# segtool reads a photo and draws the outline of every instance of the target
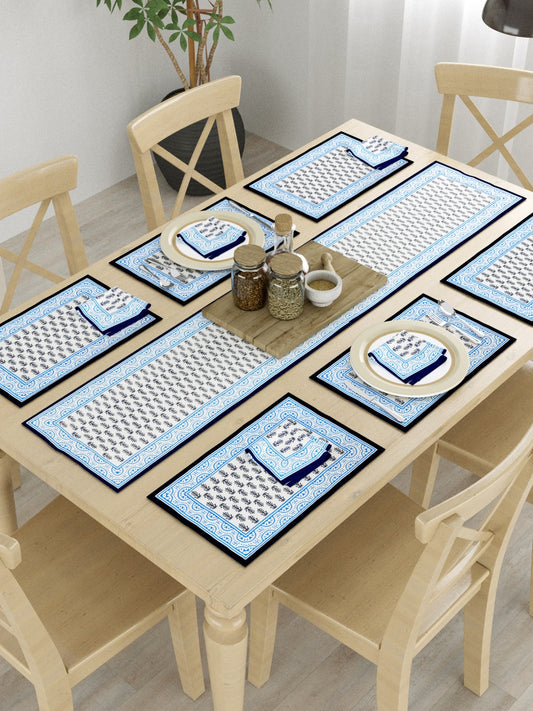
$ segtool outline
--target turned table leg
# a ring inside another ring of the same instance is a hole
[[[214,711],[242,711],[244,702],[244,694],[248,630],[246,620],[246,614],[244,610],[231,618],[223,617],[206,605],[204,624],[204,632],[210,677]]]
[[[12,475],[12,459],[0,450],[0,532],[10,535],[15,532],[17,528],[17,524],[15,504]]]

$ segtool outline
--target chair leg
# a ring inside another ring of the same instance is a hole
[[[439,466],[440,458],[437,452],[438,441],[424,452],[413,462],[409,496],[414,501],[425,508],[429,507],[430,502],[434,487],[437,471]]]
[[[10,458],[10,464],[11,474],[13,489],[18,489],[21,485],[21,471],[20,464],[14,459]]]
[[[11,535],[17,530],[17,523],[12,474],[12,459],[2,451],[0,451],[0,532]]]
[[[495,595],[491,591],[490,579],[484,583],[479,592],[464,608],[464,686],[479,696],[487,690],[489,683],[489,671],[491,642]]]
[[[169,624],[180,678],[183,690],[193,700],[197,699],[205,690],[205,684],[199,644],[199,632],[196,608],[196,598],[188,589],[178,597],[169,616]]]
[[[250,633],[248,679],[255,687],[260,687],[269,679],[274,649],[279,604],[274,596],[274,592],[270,587],[251,603],[250,616]]]
[[[413,656],[412,647],[391,649],[390,644],[387,652],[383,655],[383,648],[378,662],[377,669],[376,699],[377,705],[377,711],[408,711],[410,678],[411,674]]]
[[[529,609],[529,613],[532,617],[533,615],[533,545],[532,548],[532,557],[531,568],[530,589],[530,596]]]

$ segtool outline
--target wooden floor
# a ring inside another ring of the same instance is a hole
[[[529,566],[533,528],[533,506],[526,504],[515,531],[503,568],[498,596],[494,629],[490,687],[483,697],[478,698],[462,686],[462,618],[456,618],[415,660],[411,684],[410,711],[533,711],[533,619],[528,614]],[[289,611],[282,608],[271,680],[260,690],[247,684],[245,711],[375,711],[375,667]],[[211,711],[210,689],[194,703],[180,690],[168,627],[165,621],[74,688],[74,704],[76,711]],[[133,176],[75,207],[90,262],[146,232],[136,178]],[[34,711],[38,709],[32,686],[6,663],[0,660],[0,711]],[[29,472],[24,470],[22,487],[15,493],[20,524],[55,496],[55,492]],[[246,176],[286,153],[283,148],[249,136],[244,158]],[[445,463],[441,468],[434,500],[443,498],[473,480],[466,472]],[[393,482],[406,492],[409,480],[409,470],[405,471]],[[24,286],[24,298],[38,292],[44,286],[27,282]],[[58,253],[47,246],[46,254],[51,262],[57,262]],[[203,199],[188,198],[187,209]],[[13,238],[10,247],[20,243],[20,238]],[[166,200],[171,201],[172,193],[168,190]]]

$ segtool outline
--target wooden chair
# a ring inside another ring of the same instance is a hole
[[[76,156],[71,155],[50,160],[26,169],[0,180],[0,220],[39,203],[39,207],[20,253],[17,254],[0,244],[0,257],[15,263],[0,305],[0,314],[5,313],[10,307],[23,270],[28,270],[54,283],[60,282],[65,278],[29,260],[28,256],[51,202],[55,213],[69,270],[71,274],[89,266],[69,192],[77,187],[78,161]],[[20,486],[20,468],[16,462],[11,462],[14,487]]]
[[[249,672],[249,680],[258,687],[269,677],[274,641],[278,602],[285,605],[377,665],[377,707],[379,711],[406,711],[408,707],[409,680],[413,657],[464,607],[465,686],[480,695],[488,687],[491,632],[496,590],[504,553],[533,477],[532,428],[506,459],[486,476],[455,496],[426,511],[391,485],[386,486],[288,571],[252,603]],[[465,525],[470,519],[490,504],[489,512],[478,526]]]
[[[167,221],[151,153],[156,153],[184,173],[171,218],[179,214],[189,183],[192,178],[216,193],[224,189],[196,170],[196,165],[211,129],[216,121],[220,144],[227,187],[243,179],[243,170],[231,108],[237,107],[240,101],[241,81],[240,76],[229,76],[192,89],[164,101],[130,122],[127,129],[136,169],[148,230],[154,229]],[[192,124],[207,119],[206,123],[188,165],[158,144],[168,136]]]
[[[524,187],[532,191],[532,185],[505,144],[533,123],[533,113],[499,137],[497,133],[471,97],[481,97],[533,104],[533,72],[529,71],[491,66],[454,63],[439,63],[434,67],[438,91],[443,94],[443,98],[436,151],[448,155],[455,103],[458,96],[492,141],[490,145],[467,164],[475,167],[495,152],[499,151]]]
[[[15,264],[0,306],[0,313],[4,313],[10,308],[18,282],[24,269],[28,270],[54,283],[59,283],[65,278],[29,260],[28,256],[49,206],[53,205],[61,236],[69,270],[71,274],[89,266],[69,192],[77,187],[78,159],[72,155],[53,159],[14,174],[0,180],[0,220],[29,207],[41,203],[19,255],[0,245],[0,257]]]
[[[169,621],[183,690],[195,700],[204,690],[194,595],[64,498],[59,496],[17,531],[12,538],[0,533],[0,655],[34,684],[40,711],[73,711],[71,688],[166,616]]]
[[[533,362],[529,362],[470,413],[414,462],[411,480],[410,497],[425,508],[429,506],[441,457],[448,460],[480,477],[484,476],[508,455],[523,436],[533,421]],[[530,591],[530,614],[533,615],[533,552],[532,554],[531,584]],[[527,499],[533,505],[533,489]]]

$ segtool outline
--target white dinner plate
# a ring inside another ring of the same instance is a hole
[[[161,250],[168,258],[182,266],[203,271],[211,271],[227,269],[233,265],[233,254],[236,247],[229,249],[214,259],[210,259],[203,257],[177,237],[179,232],[190,225],[198,223],[213,217],[217,218],[238,227],[246,232],[245,241],[240,244],[264,245],[264,233],[260,226],[253,220],[243,215],[227,211],[208,210],[206,211],[188,212],[172,220],[163,228],[160,239]]]
[[[468,351],[459,339],[442,328],[424,322],[412,320],[392,320],[371,326],[359,334],[351,346],[350,359],[353,370],[367,384],[389,394],[412,397],[425,397],[443,393],[458,385],[466,376],[469,366]],[[402,330],[421,335],[427,340],[446,349],[447,361],[413,386],[402,382],[368,356],[369,351]]]

